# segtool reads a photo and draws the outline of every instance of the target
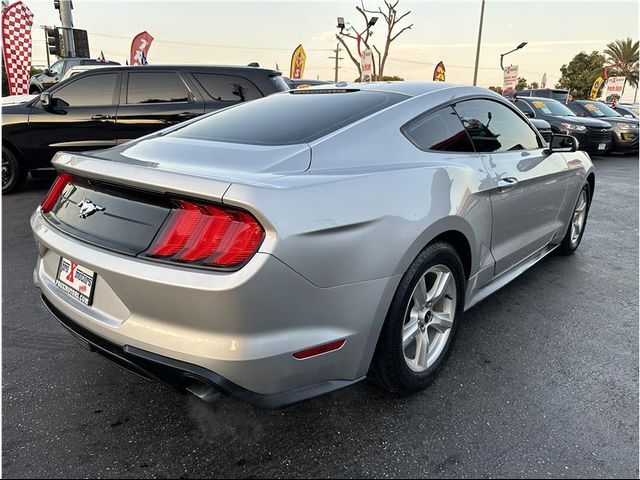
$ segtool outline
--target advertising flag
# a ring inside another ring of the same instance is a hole
[[[370,49],[366,49],[362,54],[361,59],[361,82],[371,82],[373,79],[373,54]]]
[[[23,3],[19,1],[3,9],[1,21],[2,25],[2,51],[10,95],[20,95],[29,93],[29,85],[32,49],[31,30],[33,22],[33,14]]]
[[[515,93],[518,75],[518,65],[512,65],[505,68],[504,71],[503,92],[502,90],[503,95],[511,94]]]
[[[294,51],[291,59],[290,76],[291,79],[300,79],[303,77],[306,60],[306,54],[301,43]]]
[[[152,42],[154,38],[148,32],[144,31],[134,37],[131,45],[130,58],[129,65],[143,65],[148,63],[147,61],[148,51]]]
[[[445,82],[446,70],[443,61],[440,61],[436,66],[434,70],[433,77],[433,81],[438,81]]]
[[[597,98],[599,90],[602,85],[604,81],[603,77],[599,76],[594,82],[594,83],[591,90],[589,98],[592,100],[594,100]]]
[[[542,89],[546,88],[547,81],[547,77],[546,72],[545,72],[542,77],[541,83],[540,84],[540,88]]]

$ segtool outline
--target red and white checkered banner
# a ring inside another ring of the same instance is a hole
[[[10,95],[28,94],[30,73],[32,47],[31,30],[33,19],[33,13],[19,0],[6,8],[2,14],[2,41],[4,65],[8,81]]]

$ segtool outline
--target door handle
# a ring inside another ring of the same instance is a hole
[[[501,193],[503,193],[513,189],[515,187],[516,187],[519,182],[515,177],[505,177],[498,180],[498,188]]]
[[[114,118],[110,115],[106,114],[96,114],[91,117],[92,120],[108,120]]]

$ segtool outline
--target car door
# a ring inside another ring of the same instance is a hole
[[[567,191],[569,170],[565,159],[561,153],[549,154],[533,128],[512,108],[500,102],[487,99],[475,99],[457,103],[454,108],[461,119],[493,180],[493,186],[490,195],[493,212],[491,250],[496,262],[494,275],[499,275],[547,245],[558,228],[562,227],[558,216]]]
[[[108,73],[83,74],[58,87],[51,90],[51,103],[46,109],[39,100],[35,105],[29,119],[29,131],[33,149],[33,157],[39,163],[49,161],[55,152],[60,150],[79,151],[114,146],[116,142],[116,130],[115,123],[120,74],[116,72]]]
[[[204,113],[204,102],[188,85],[183,77],[175,71],[129,71],[123,87],[123,91],[116,120],[119,144],[145,135],[175,124],[195,117]]]

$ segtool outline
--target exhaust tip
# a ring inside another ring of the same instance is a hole
[[[194,382],[186,387],[186,391],[193,395],[197,397],[201,400],[207,403],[212,403],[218,400],[222,396],[219,390],[212,386],[204,383],[198,382]]]

